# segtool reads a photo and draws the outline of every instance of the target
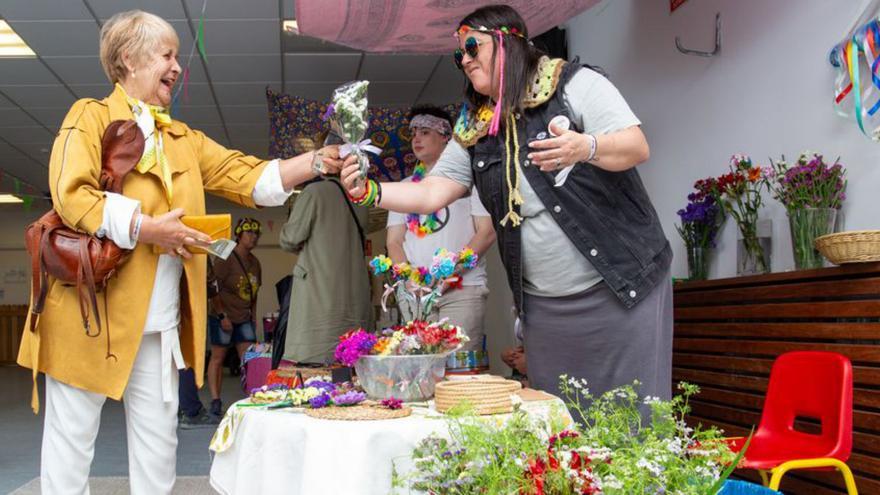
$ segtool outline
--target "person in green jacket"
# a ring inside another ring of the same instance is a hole
[[[307,185],[296,199],[289,217],[280,234],[280,245],[283,250],[299,254],[294,268],[284,358],[296,362],[332,362],[339,336],[351,329],[360,327],[372,331],[374,326],[370,295],[370,285],[363,246],[363,227],[367,221],[367,208],[350,204],[336,177],[329,177]]]

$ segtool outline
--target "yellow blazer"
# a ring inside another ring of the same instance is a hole
[[[138,244],[128,260],[109,283],[106,292],[98,295],[103,322],[109,322],[111,350],[118,360],[107,357],[107,323],[98,338],[87,336],[81,322],[78,296],[75,287],[66,287],[50,279],[44,311],[33,334],[26,323],[18,358],[19,365],[32,369],[35,382],[32,406],[37,413],[39,406],[36,384],[37,373],[42,372],[61,382],[119,400],[123,395],[142,337],[159,257],[149,245]],[[170,205],[166,197],[158,164],[143,174],[133,170],[124,181],[123,195],[141,201],[141,211],[153,217],[181,207],[187,215],[205,214],[205,191],[253,208],[252,191],[267,162],[221,146],[203,133],[175,120],[171,125],[162,129],[164,151],[172,171],[173,198]],[[99,188],[101,141],[104,129],[113,120],[134,118],[121,88],[117,88],[104,100],[83,99],[76,102],[69,111],[54,142],[49,165],[49,183],[54,206],[68,227],[94,234],[102,224],[105,199]],[[197,255],[184,262],[184,275],[181,280],[181,313],[180,342],[186,364],[194,368],[197,385],[202,385],[206,336],[206,255]],[[103,297],[107,299],[108,315],[103,315]]]

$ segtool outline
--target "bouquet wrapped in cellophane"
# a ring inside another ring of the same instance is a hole
[[[361,174],[360,178],[361,182],[366,179],[370,164],[366,153],[369,152],[377,155],[381,153],[381,149],[373,145],[369,139],[364,139],[368,128],[368,101],[367,97],[368,81],[355,81],[344,84],[334,91],[331,102],[324,117],[330,121],[331,131],[343,141],[340,147],[340,157],[344,158],[353,153],[357,155]],[[328,144],[338,144],[330,142],[328,137]]]

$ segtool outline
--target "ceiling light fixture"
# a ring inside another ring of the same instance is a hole
[[[0,20],[0,58],[31,58],[37,55],[12,28],[5,20]]]
[[[11,194],[0,194],[0,204],[9,203],[23,203],[23,200],[16,196]]]
[[[292,35],[298,35],[299,33],[298,22],[294,19],[285,19],[282,24],[282,28],[284,33]]]

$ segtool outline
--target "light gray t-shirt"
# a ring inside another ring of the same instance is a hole
[[[601,281],[601,275],[581,253],[558,225],[532,188],[524,174],[520,170],[521,182],[520,191],[525,202],[521,207],[522,225],[523,273],[523,290],[529,294],[551,297],[560,297],[579,293]],[[580,68],[569,81],[564,88],[574,122],[588,134],[607,134],[641,124],[615,86],[602,75],[587,68]],[[469,153],[453,139],[446,148],[430,174],[451,179],[469,189],[474,185]]]

